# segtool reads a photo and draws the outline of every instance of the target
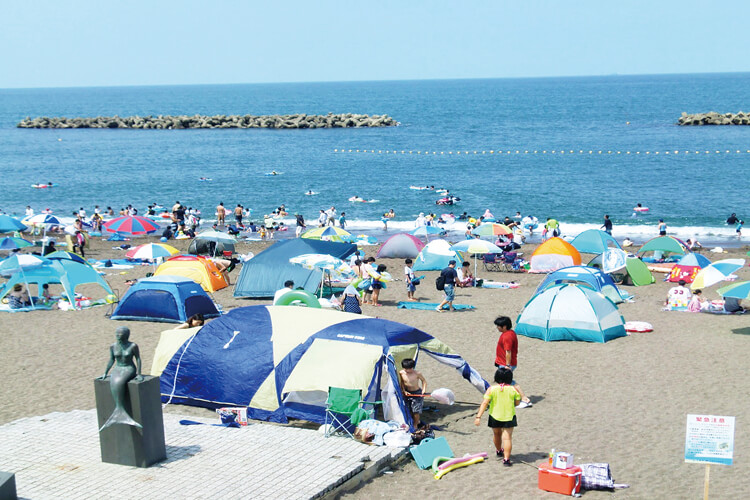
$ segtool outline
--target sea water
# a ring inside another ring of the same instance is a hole
[[[142,213],[151,202],[169,207],[178,200],[201,211],[206,221],[212,220],[219,201],[231,210],[239,203],[252,210],[256,219],[284,203],[290,213],[299,212],[313,223],[320,210],[335,206],[355,231],[380,232],[382,214],[392,208],[397,215],[388,225],[388,233],[412,228],[419,212],[480,215],[489,208],[498,219],[520,213],[559,219],[566,235],[601,226],[604,214],[609,214],[615,225],[614,234],[642,240],[657,234],[658,219],[663,218],[673,235],[737,244],[733,229],[723,222],[731,212],[750,218],[750,126],[677,127],[680,112],[738,112],[750,102],[750,74],[623,76],[564,78],[85,88],[0,90],[0,167],[2,171],[1,210],[21,215],[26,205],[68,216],[74,210],[112,207],[116,211],[130,203]],[[387,128],[288,130],[246,129],[197,130],[19,129],[15,125],[26,116],[108,116],[330,113],[388,114],[400,122],[400,126]],[[442,195],[409,186],[442,186],[462,200],[451,208],[434,204]],[[33,189],[31,184],[53,182],[53,189]],[[637,202],[650,209],[647,213],[634,214]],[[349,202],[355,196],[376,202]],[[451,228],[462,232],[462,222]]]

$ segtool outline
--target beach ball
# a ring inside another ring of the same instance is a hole
[[[106,303],[110,304],[113,303],[117,302],[117,297],[113,294],[108,294],[105,298]]]
[[[160,239],[161,242],[166,242],[169,240],[165,237],[163,235]]]

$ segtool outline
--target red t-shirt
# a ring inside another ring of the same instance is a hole
[[[511,361],[510,366],[517,366],[518,341],[515,332],[511,329],[502,333],[498,341],[496,352],[496,357],[495,364],[502,366],[506,366],[506,351],[511,351]]]

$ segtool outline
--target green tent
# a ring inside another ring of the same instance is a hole
[[[642,286],[651,284],[655,282],[655,279],[645,263],[638,258],[632,257],[628,257],[626,260],[626,269],[629,276],[630,280],[634,286]]]

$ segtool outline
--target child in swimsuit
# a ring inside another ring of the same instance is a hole
[[[401,364],[403,369],[399,373],[399,380],[406,404],[410,411],[413,419],[415,428],[422,427],[421,414],[423,407],[424,394],[426,390],[426,381],[422,374],[414,369],[416,363],[414,359],[404,359]]]

